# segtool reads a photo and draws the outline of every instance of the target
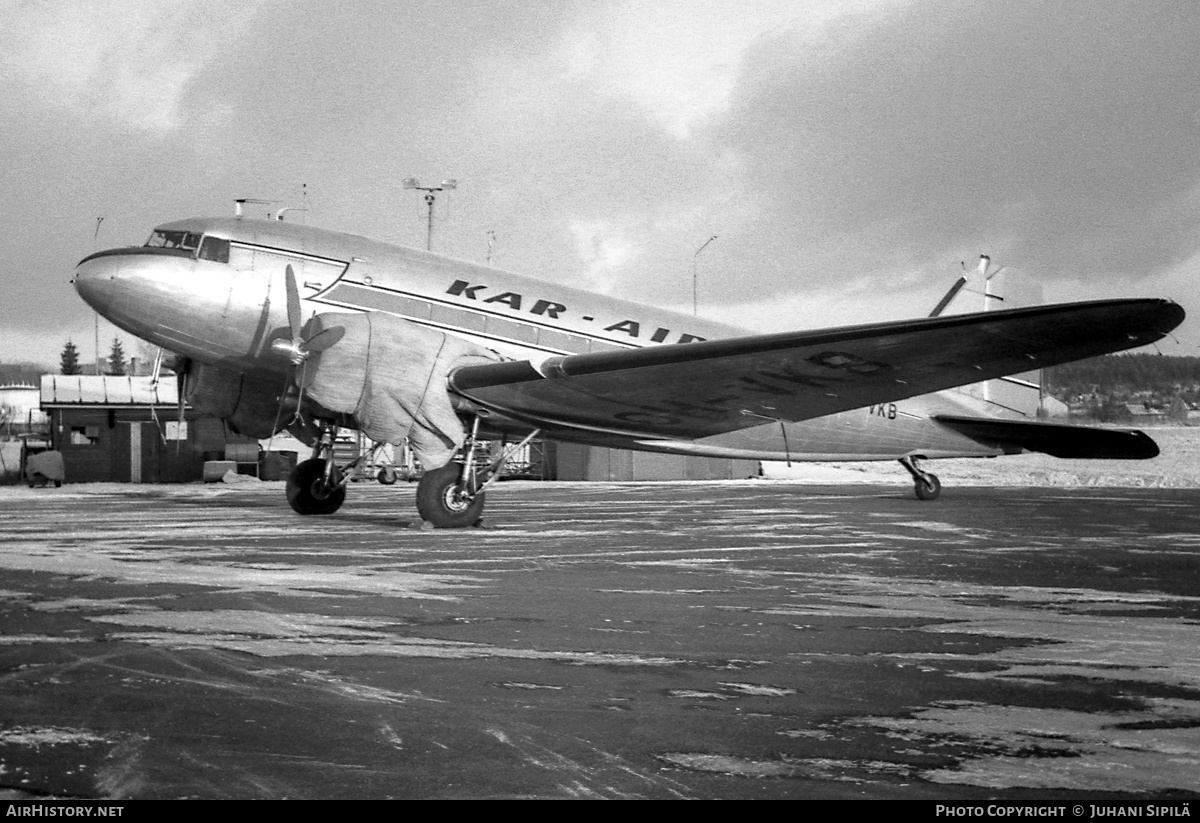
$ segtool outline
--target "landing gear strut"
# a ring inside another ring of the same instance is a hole
[[[339,509],[346,497],[346,488],[341,483],[340,473],[332,465],[332,461],[315,458],[300,462],[289,476],[286,489],[288,502],[296,512],[303,515],[316,514],[331,514]],[[334,469],[331,477],[327,472],[330,468]]]
[[[473,526],[481,519],[485,498],[482,492],[471,491],[475,486],[475,474],[472,470],[468,484],[462,482],[462,466],[454,461],[445,466],[425,473],[418,483],[416,501],[418,512],[422,518],[438,528],[461,528]]]
[[[479,420],[476,416],[465,443],[455,460],[440,468],[426,471],[417,487],[416,503],[420,516],[437,528],[461,528],[475,526],[481,521],[486,489],[499,480],[507,460],[541,432],[535,429],[516,445],[501,450],[502,454],[485,466],[479,466],[475,458],[475,445],[478,441]]]
[[[333,460],[333,439],[336,431],[330,426],[322,426],[320,435],[313,451],[313,457],[298,464],[289,475],[286,488],[287,499],[293,510],[302,515],[319,514],[331,514],[340,508],[346,498],[345,476],[338,469]]]
[[[940,494],[941,486],[939,479],[932,473],[921,470],[918,462],[919,458],[915,456],[910,456],[899,459],[899,461],[914,479],[914,490],[918,499],[929,501],[937,499]]]
[[[479,524],[484,504],[484,492],[499,479],[507,460],[539,434],[541,429],[533,430],[515,446],[501,449],[501,455],[483,466],[476,461],[475,447],[479,439],[480,418],[475,416],[466,442],[453,461],[440,468],[426,471],[417,488],[417,508],[422,518],[438,528],[462,528]],[[311,458],[297,465],[290,474],[287,483],[287,500],[298,514],[332,514],[345,502],[347,482],[359,465],[372,461],[383,444],[377,444],[343,467],[335,465],[333,445],[337,427],[321,421]],[[381,472],[381,482],[387,482]]]

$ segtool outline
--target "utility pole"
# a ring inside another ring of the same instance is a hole
[[[717,239],[717,235],[713,235],[700,246],[694,254],[693,259],[693,315],[696,316],[698,311],[697,290],[698,275],[697,268],[697,259],[700,253],[712,242]]]
[[[408,178],[403,181],[403,188],[408,189],[418,190],[426,192],[424,199],[427,205],[428,214],[427,219],[427,250],[432,251],[433,217],[433,212],[436,192],[455,189],[457,184],[455,179],[444,180],[436,186],[422,186],[416,178]]]
[[[99,376],[102,372],[100,362],[99,337],[98,325],[99,327],[99,316],[98,311],[94,311],[94,354],[95,374]],[[103,215],[96,218],[96,226],[93,239],[93,252],[98,246],[98,236],[101,225],[105,218]]]

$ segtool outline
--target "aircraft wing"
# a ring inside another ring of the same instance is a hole
[[[1116,459],[1151,459],[1160,453],[1155,441],[1139,429],[1112,429],[1045,423],[1034,421],[1008,420],[938,415],[933,418],[940,423],[989,447],[1004,449],[1021,449],[1045,453],[1060,458]]]
[[[540,426],[563,427],[655,438],[698,438],[762,424],[765,419],[804,420],[1156,342],[1185,318],[1183,308],[1168,300],[1136,299],[1065,304],[810,331],[745,337],[551,358],[535,368],[528,360],[464,367],[450,373],[450,389],[485,408]]]

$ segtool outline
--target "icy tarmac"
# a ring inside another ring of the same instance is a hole
[[[355,484],[343,509],[331,517],[298,517],[286,506],[281,483],[159,487],[106,485],[0,491],[0,797],[179,798],[633,798],[1197,798],[1200,792],[1200,490],[1184,488],[1004,488],[950,485],[934,504],[916,501],[908,484],[801,485],[760,481],[676,484],[500,484],[489,496],[483,529],[445,532],[414,529],[413,487]]]

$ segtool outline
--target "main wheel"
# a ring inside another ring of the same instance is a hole
[[[459,481],[462,469],[460,465],[453,462],[438,469],[426,472],[419,482],[416,497],[417,508],[421,517],[438,528],[461,528],[473,526],[479,521],[484,505],[485,495],[480,494],[469,500],[461,497]]]
[[[919,478],[915,480],[915,495],[921,500],[929,501],[937,499],[940,494],[941,488],[940,482],[936,475],[929,473],[923,473]]]
[[[326,482],[326,461],[319,459],[310,459],[300,463],[293,469],[288,478],[286,490],[288,502],[296,512],[303,515],[316,514],[331,514],[340,508],[346,498],[346,490],[344,486],[329,487]],[[335,470],[334,481],[339,479]]]

